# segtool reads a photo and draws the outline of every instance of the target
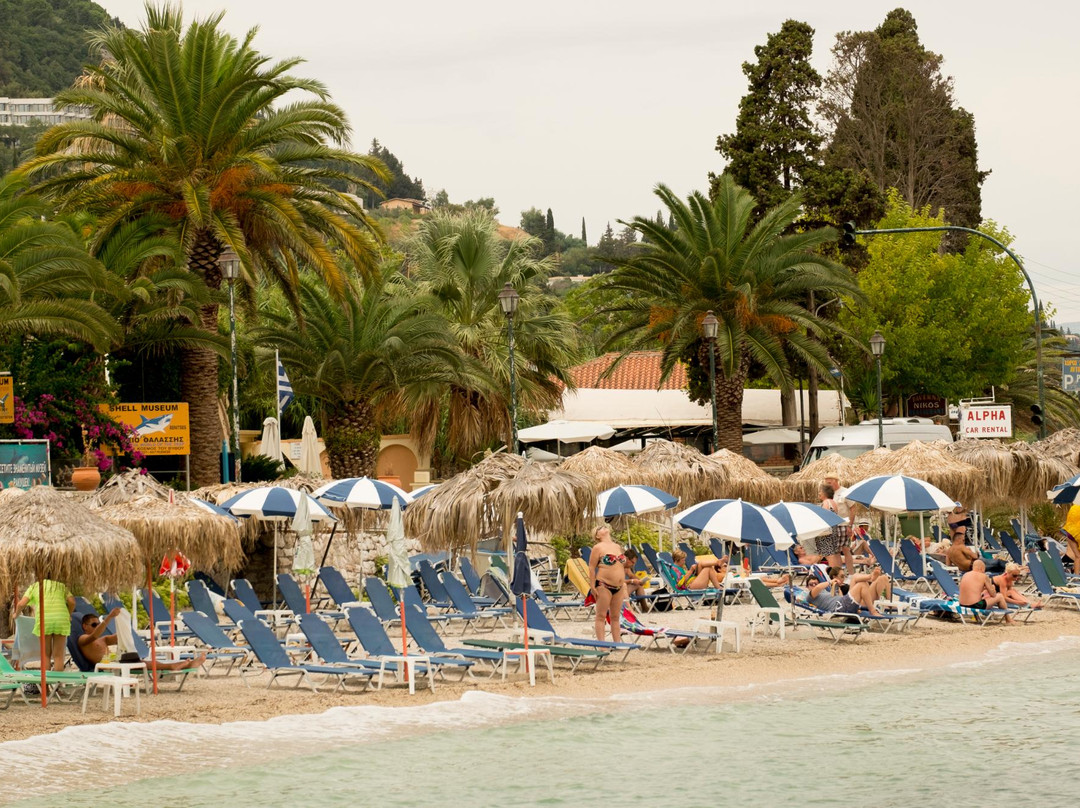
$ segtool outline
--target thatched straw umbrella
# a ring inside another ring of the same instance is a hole
[[[1034,443],[1032,447],[1045,456],[1063,460],[1073,466],[1080,466],[1080,429],[1070,427],[1053,433],[1041,440]]]
[[[168,501],[173,490],[162,484],[150,474],[141,473],[140,469],[133,469],[113,476],[97,490],[89,502],[90,507],[98,507],[125,503],[142,496],[151,496]]]
[[[781,482],[744,455],[738,454],[726,449],[721,449],[707,457],[722,465],[728,476],[728,497],[739,498],[761,505],[776,503],[781,497],[783,486]]]
[[[104,520],[76,501],[62,495],[50,487],[42,486],[6,499],[0,520],[0,596],[7,598],[25,581],[36,577],[39,588],[38,612],[41,637],[42,705],[47,703],[43,580],[47,578],[89,590],[109,590],[130,584],[137,580],[141,553],[138,543],[131,533]]]
[[[1046,502],[1046,492],[1054,486],[1068,479],[1078,473],[1077,466],[1059,457],[1049,456],[1038,450],[1034,445],[1021,442],[1016,442],[1008,445],[1010,451],[1014,458],[1013,475],[1009,486],[1010,502],[1020,507]]]
[[[515,476],[505,481],[491,493],[489,500],[505,537],[510,537],[512,525],[519,511],[524,517],[525,523],[531,530],[549,533],[565,531],[582,532],[586,525],[586,513],[594,510],[598,488],[592,478],[545,463],[528,461]]]
[[[149,593],[152,588],[153,571],[164,557],[182,553],[194,566],[208,569],[218,566],[228,571],[235,570],[242,564],[244,557],[239,526],[235,521],[206,511],[181,498],[171,502],[152,495],[145,495],[123,503],[96,508],[95,512],[103,518],[131,532],[139,542],[142,564],[145,568],[150,610],[151,649],[154,645],[155,617],[153,613],[153,598]],[[155,692],[157,687],[156,654],[152,651],[151,655]],[[169,619],[174,619],[175,604]]]
[[[836,477],[843,486],[849,486],[860,479],[854,460],[835,453],[832,453],[814,461],[801,470],[789,476],[783,481],[784,499],[790,501],[818,502],[818,489],[827,477]]]
[[[499,451],[447,481],[409,506],[405,513],[405,526],[408,532],[419,540],[425,549],[444,550],[459,550],[467,547],[473,553],[483,534],[491,533],[498,523],[487,497],[503,482],[513,477],[527,463],[521,456]]]
[[[929,442],[914,441],[896,450],[881,447],[856,458],[855,465],[859,477],[864,478],[880,475],[904,475],[925,481],[944,491],[953,498],[966,503],[982,502],[986,492],[986,476],[980,469],[961,460],[948,450],[948,445],[943,442]]]
[[[651,478],[622,453],[609,448],[590,446],[584,450],[566,458],[561,465],[562,470],[573,473],[585,475],[593,479],[597,488],[602,490],[620,485],[633,484],[650,484]]]
[[[636,456],[634,463],[639,470],[650,477],[653,485],[679,497],[685,505],[724,496],[730,489],[730,475],[724,464],[706,456],[693,447],[665,440],[650,442],[643,451]]]

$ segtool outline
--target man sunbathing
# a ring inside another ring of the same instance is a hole
[[[991,608],[997,608],[1008,610],[1009,604],[1004,595],[996,590],[994,584],[986,574],[986,566],[982,559],[975,559],[972,563],[971,569],[962,575],[959,585],[959,602],[962,607],[983,610]],[[1005,617],[1005,622],[1010,624],[1014,621],[1010,615]]]
[[[78,637],[78,646],[82,654],[91,665],[96,665],[106,658],[110,644],[115,646],[118,638],[115,634],[105,635],[105,629],[122,611],[118,608],[114,608],[102,620],[97,614],[86,614],[82,619],[83,634]],[[206,660],[206,653],[195,658],[171,662],[158,661],[156,667],[160,670],[198,669]],[[142,660],[145,664],[150,665],[150,660]]]

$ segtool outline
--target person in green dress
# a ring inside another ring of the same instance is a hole
[[[61,671],[65,668],[66,641],[70,631],[71,615],[75,608],[75,600],[64,584],[53,580],[43,579],[42,584],[44,599],[45,656],[50,660],[50,670]],[[41,636],[39,586],[36,581],[27,591],[16,605],[15,614],[19,614],[29,605],[34,609],[34,636]]]

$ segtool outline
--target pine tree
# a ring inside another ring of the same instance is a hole
[[[756,63],[745,62],[742,69],[749,81],[749,89],[740,102],[735,133],[718,137],[716,148],[728,161],[725,172],[757,198],[756,215],[780,203],[794,190],[803,184],[807,173],[813,169],[822,140],[811,119],[811,109],[821,85],[821,77],[810,63],[814,31],[807,23],[787,19],[778,32],[769,35],[766,44],[755,47]],[[715,175],[711,178],[711,191],[715,192],[718,179]]]

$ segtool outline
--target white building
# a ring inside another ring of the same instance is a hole
[[[69,107],[61,111],[55,109],[52,98],[16,98],[0,97],[0,125],[28,125],[34,123],[42,123],[51,125],[74,120],[91,118],[89,109],[84,107]]]

